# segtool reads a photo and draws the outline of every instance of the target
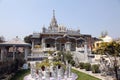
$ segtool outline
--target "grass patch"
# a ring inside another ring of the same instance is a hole
[[[13,80],[23,80],[26,75],[29,74],[30,74],[30,70],[20,70],[10,79]]]
[[[84,73],[76,70],[74,69],[72,69],[72,72],[76,73],[78,76],[77,80],[102,80],[100,79],[99,79],[90,75]]]

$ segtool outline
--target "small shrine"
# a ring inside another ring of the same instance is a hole
[[[31,69],[30,67],[31,72],[30,75],[26,76],[24,79],[24,80],[28,80],[28,78],[31,80],[76,80],[77,79],[77,75],[76,74],[71,72],[71,66],[66,60],[66,64],[64,64],[60,61],[53,61],[53,58],[55,58],[51,55],[49,55],[48,59],[44,60],[41,62],[31,63]]]
[[[31,46],[30,44],[26,43],[19,38],[18,39],[18,35],[17,37],[12,39],[12,40],[1,43],[0,44],[0,61],[3,62],[7,61],[14,60],[17,58],[21,58],[22,57],[18,56],[20,54],[24,56],[21,56],[25,59],[23,60],[27,60],[27,55],[30,54],[30,50]]]

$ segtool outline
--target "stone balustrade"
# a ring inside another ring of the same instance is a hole
[[[45,51],[55,51],[57,49],[55,48],[34,48],[33,50],[32,48],[32,53],[39,53]]]
[[[44,51],[55,51],[57,49],[55,48],[44,48]]]
[[[32,48],[32,53],[38,53],[43,51],[43,49],[41,48],[34,48],[33,50]]]

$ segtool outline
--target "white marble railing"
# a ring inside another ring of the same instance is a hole
[[[43,49],[41,48],[36,48],[32,49],[32,52],[35,53],[39,52],[43,52]]]
[[[85,50],[84,47],[76,47],[76,51],[84,51]]]
[[[76,51],[84,51],[86,49],[83,47],[76,47]],[[91,49],[89,48],[87,48],[87,51],[91,51]]]
[[[47,57],[49,55],[45,53],[41,53],[37,54],[32,53],[32,54],[28,56],[28,58],[39,57]]]
[[[57,49],[55,48],[44,48],[44,51],[55,51]]]
[[[57,49],[55,48],[36,48],[32,49],[33,54],[34,53],[37,53],[45,51],[55,51]]]

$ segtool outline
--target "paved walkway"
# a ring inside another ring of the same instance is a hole
[[[74,67],[72,68],[79,71],[90,75],[100,79],[103,80],[115,80],[110,76],[106,76],[104,77],[103,75],[102,77],[100,73],[92,73],[91,71],[87,71],[84,69],[76,68]]]

